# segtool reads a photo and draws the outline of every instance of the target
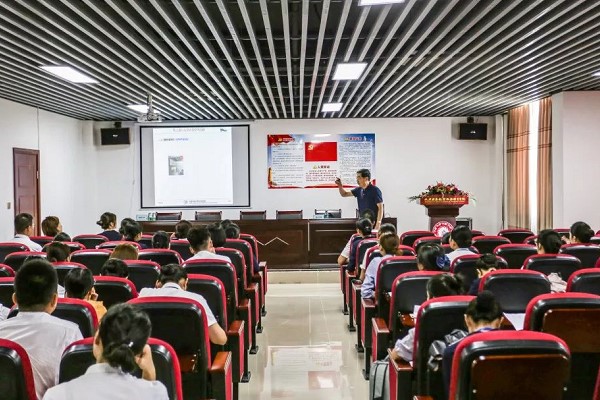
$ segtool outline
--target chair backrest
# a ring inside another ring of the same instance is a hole
[[[121,240],[119,241],[109,241],[101,243],[96,247],[99,249],[103,249],[114,250],[115,247],[122,244],[129,244],[135,247],[139,250],[143,249],[139,242]]]
[[[265,220],[266,218],[266,210],[262,210],[264,211],[240,211],[240,220]]]
[[[97,276],[95,279],[95,289],[98,294],[98,299],[103,302],[103,303],[108,310],[112,305],[126,302],[137,297],[138,293],[133,282],[125,278],[106,276]]]
[[[391,292],[394,283],[397,277],[407,272],[418,271],[416,256],[395,256],[393,257],[389,257],[381,260],[377,271],[376,282],[376,294],[383,294]]]
[[[225,256],[229,258],[234,266],[235,267],[238,284],[238,293],[242,293],[247,285],[246,276],[247,278],[247,268],[250,268],[246,263],[243,253],[237,249],[221,247],[215,249],[216,254]]]
[[[104,264],[109,258],[112,250],[104,249],[87,249],[85,250],[79,250],[71,253],[71,261],[80,263],[84,265],[91,270],[94,275],[99,275],[101,268]]]
[[[409,231],[402,233],[400,237],[400,244],[408,246],[413,247],[415,240],[422,237],[431,237],[436,235],[433,232],[429,231]]]
[[[579,292],[600,295],[600,269],[596,268],[588,268],[584,269],[580,269],[571,274],[571,275],[567,282],[567,292]]]
[[[499,236],[479,236],[472,239],[472,246],[476,248],[480,254],[493,253],[494,249],[499,246],[503,244],[510,244],[511,242],[508,238]]]
[[[65,242],[60,242],[65,245],[69,248],[70,252],[72,252],[85,249],[84,245],[78,242],[71,242],[63,241]],[[47,252],[47,247],[53,242],[49,242],[49,243],[44,244],[42,250],[43,252]]]
[[[570,277],[574,272],[583,268],[579,259],[573,256],[564,254],[537,254],[529,257],[523,262],[523,269],[538,271],[548,275],[551,273],[558,273],[563,280],[568,281]]]
[[[450,272],[460,276],[463,284],[463,288],[467,293],[474,280],[478,278],[478,275],[476,267],[477,260],[480,258],[480,254],[469,254],[460,256],[454,259],[450,267]],[[498,264],[498,269],[504,269],[508,268],[508,264],[503,258],[496,256]]]
[[[72,322],[78,325],[79,328],[83,337],[89,337],[94,335],[98,325],[98,318],[94,307],[89,303],[83,300],[71,298],[59,298],[58,301],[57,306],[52,315],[58,318]]]
[[[109,241],[106,237],[102,235],[88,234],[84,234],[82,235],[78,235],[72,238],[73,242],[77,242],[82,244],[85,248],[90,249],[94,249],[100,244]]]
[[[156,220],[159,221],[176,221],[181,220],[182,216],[182,212],[181,211],[179,212],[157,212],[156,215]]]
[[[0,277],[14,277],[15,275],[15,271],[9,266],[5,264],[0,264]]]
[[[0,277],[0,303],[6,307],[10,307],[14,304],[12,298],[14,291],[14,277]]]
[[[591,244],[600,245],[600,235],[596,234],[596,235],[589,239]]]
[[[145,288],[154,288],[159,277],[160,271],[160,265],[155,262],[147,260],[123,260],[127,266],[128,274],[128,279],[133,282],[138,292]]]
[[[501,231],[496,235],[509,239],[512,243],[517,244],[521,244],[528,237],[529,237],[535,234],[531,231],[526,229],[506,229]]]
[[[195,211],[195,220],[198,221],[221,221],[222,219],[222,211]]]
[[[437,244],[441,245],[441,239],[440,237],[432,236],[422,236],[424,237],[420,237],[415,240],[412,247],[418,252],[419,245],[420,246],[424,244],[428,244],[432,243],[433,244]]]
[[[47,244],[52,242],[55,239],[51,236],[30,236],[29,239],[34,242],[38,244],[43,247]]]
[[[144,297],[131,300],[129,303],[136,305],[148,314],[152,324],[152,336],[170,344],[175,351],[179,359],[182,372],[196,372],[200,377],[195,377],[199,387],[205,392],[199,394],[200,398],[208,398],[208,372],[212,366],[211,348],[209,342],[209,335],[205,310],[201,304],[192,299],[175,297]],[[185,360],[195,360],[195,362],[189,362]]]
[[[4,264],[10,266],[16,273],[20,268],[24,262],[27,257],[34,256],[46,258],[46,253],[42,252],[24,251],[14,252],[7,255],[4,260]]]
[[[568,244],[562,246],[560,250],[560,254],[567,254],[572,255],[576,257],[580,260],[583,267],[587,268],[594,267],[598,259],[600,259],[600,246],[593,244]]]
[[[173,250],[167,249],[143,249],[139,251],[138,260],[146,260],[155,262],[162,266],[173,263],[176,264],[180,264],[183,262],[179,253]]]
[[[527,270],[497,270],[489,273],[482,278],[480,282],[479,291],[484,290],[490,290],[495,296],[502,307],[502,310],[507,313],[524,313],[530,300],[538,295],[550,293],[550,283],[547,277],[540,272]]]
[[[140,249],[144,248],[151,249],[153,248],[152,241],[153,235],[147,234],[142,234],[142,236],[138,242],[137,242],[140,247],[138,248]]]
[[[523,242],[524,244],[535,245],[536,245],[536,241],[538,237],[537,235],[533,235],[524,239]]]
[[[529,257],[537,254],[537,247],[532,245],[522,244],[506,244],[498,246],[494,250],[494,254],[505,259],[508,264],[508,268],[521,268],[524,264],[525,260]]]
[[[37,400],[31,363],[27,352],[18,344],[9,340],[4,339],[0,339],[0,371],[2,371],[0,381],[0,389],[2,392],[2,399],[7,400]]]
[[[182,260],[186,260],[193,256],[192,252],[191,252],[189,243],[187,239],[172,239],[170,242],[170,249],[175,251],[178,252]]]
[[[401,245],[399,245],[397,249],[402,250],[402,255],[405,256],[415,256],[415,258],[417,254],[415,250],[415,249],[409,246]]]
[[[380,251],[379,250],[378,246],[374,246],[369,248],[368,248],[365,254],[366,261],[365,264],[365,269],[375,257],[380,257],[382,256]]]
[[[242,296],[238,293],[237,286],[237,279],[235,267],[229,262],[213,259],[195,259],[186,261],[183,265],[188,274],[198,274],[211,276],[217,278],[223,285],[225,289],[227,305],[227,310],[235,313],[236,307],[239,301],[238,296]]]
[[[259,255],[258,250],[258,241],[254,235],[244,233],[240,233],[240,235],[239,239],[247,241],[250,244],[253,251],[254,256],[258,259]]]
[[[475,229],[471,230],[472,236],[473,237],[481,236],[485,236],[485,233],[483,231],[479,230],[473,230]]]
[[[177,355],[171,346],[167,343],[159,339],[153,338],[149,338],[147,342],[151,349],[153,361],[156,373],[156,379],[164,384],[167,389],[168,395],[170,400],[183,400],[181,373]],[[59,371],[59,383],[64,383],[83,375],[90,366],[96,363],[92,350],[94,337],[88,337],[73,343],[66,348],[61,359]],[[139,371],[133,374],[141,375]]]
[[[253,267],[254,253],[251,245],[248,241],[241,239],[227,239],[222,248],[230,248],[235,249],[239,251],[243,254],[246,265],[246,282],[248,283],[252,281],[252,277],[254,272]]]
[[[459,342],[452,362],[449,400],[466,400],[475,399],[480,400],[503,399],[533,399],[556,400],[563,399],[563,393],[569,376],[570,358],[569,350],[564,341],[550,334],[526,331],[491,331],[469,336]]]
[[[324,216],[320,218],[341,218],[342,214],[342,210],[340,209],[316,209],[314,210],[314,214],[315,216],[320,215]]]
[[[354,257],[349,257],[349,264],[354,260],[354,271],[358,271],[363,260],[367,250],[378,245],[378,240],[371,236],[369,236],[359,241],[355,249]]]
[[[204,274],[188,274],[188,280],[187,291],[199,294],[203,296],[220,326],[227,332],[229,321],[234,320],[235,309],[228,309],[225,287],[219,279],[213,276]]]
[[[59,285],[64,286],[64,281],[66,276],[70,271],[74,269],[81,268],[86,269],[85,265],[76,262],[67,261],[63,262],[56,262],[52,263],[57,273],[58,277],[58,281]]]
[[[29,247],[25,245],[20,243],[6,242],[0,242],[0,263],[3,263],[7,255],[16,252],[23,252],[30,251]]]
[[[290,219],[302,219],[303,217],[303,210],[276,210],[276,218],[277,220]]]

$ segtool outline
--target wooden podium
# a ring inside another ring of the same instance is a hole
[[[420,204],[426,207],[428,216],[430,217],[429,229],[434,231],[434,227],[449,224],[453,227],[456,225],[456,218],[459,214],[459,209],[464,205],[468,204],[469,199],[468,196],[429,195],[421,197]],[[443,224],[445,222],[448,224]]]

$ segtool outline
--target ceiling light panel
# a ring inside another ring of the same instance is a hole
[[[365,6],[378,5],[389,4],[402,3],[405,1],[403,0],[359,0],[359,6]]]
[[[343,103],[324,103],[321,110],[323,112],[336,112],[340,111],[343,106]]]
[[[41,66],[40,68],[56,76],[74,83],[98,83],[98,81],[78,71],[71,67],[67,66]]]
[[[362,74],[367,67],[367,63],[339,63],[336,68],[334,75],[332,79],[335,80],[354,80],[359,79]]]

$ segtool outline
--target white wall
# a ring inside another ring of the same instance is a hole
[[[553,143],[552,147],[553,163],[553,210],[554,226],[559,227],[568,227],[575,221],[582,220],[588,223],[595,230],[600,229],[600,213],[597,206],[600,195],[600,160],[598,156],[600,148],[600,91],[580,91],[578,92],[565,92],[552,96],[552,107]]]

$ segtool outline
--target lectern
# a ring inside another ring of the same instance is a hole
[[[464,195],[450,196],[452,195],[428,195],[420,198],[420,204],[426,207],[428,216],[430,217],[429,229],[438,236],[443,236],[446,232],[451,231],[456,224],[456,218],[459,214],[459,209],[464,205],[468,204],[469,197]]]

